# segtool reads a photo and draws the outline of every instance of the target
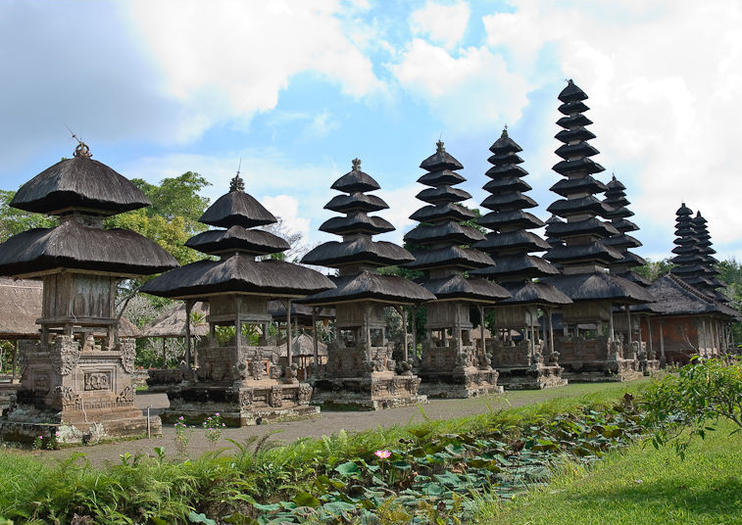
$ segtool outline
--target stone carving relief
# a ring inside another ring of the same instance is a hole
[[[57,403],[64,409],[81,409],[81,398],[79,394],[75,393],[71,387],[67,386],[57,386],[54,391]]]
[[[262,359],[258,358],[253,358],[249,363],[249,376],[256,380],[262,379],[265,371],[265,365]]]
[[[279,385],[274,385],[270,390],[269,398],[268,403],[271,407],[281,407],[283,403],[282,391],[282,387]]]
[[[117,404],[133,404],[135,397],[135,391],[133,387],[129,385],[129,386],[125,387],[118,396],[116,400]]]
[[[313,388],[308,384],[304,383],[299,386],[298,393],[298,401],[302,404],[306,404],[310,402],[312,394]]]
[[[130,339],[125,339],[120,341],[119,346],[120,358],[121,364],[125,371],[130,374],[135,371],[135,364],[136,350],[135,341]]]
[[[111,372],[89,372],[84,374],[84,390],[88,391],[111,390],[112,388],[112,383]]]
[[[77,365],[81,351],[79,344],[74,340],[72,336],[58,335],[54,341],[53,346],[50,352],[50,359],[53,368],[59,375],[64,376],[68,375],[74,368]]]
[[[253,403],[253,390],[244,390],[239,392],[239,403],[241,407],[251,407]]]

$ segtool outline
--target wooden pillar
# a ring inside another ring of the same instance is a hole
[[[660,319],[659,324],[660,351],[660,362],[663,367],[666,362],[663,331],[664,320]]]
[[[186,348],[185,350],[186,364],[189,369],[192,369],[191,360],[191,312],[194,304],[193,300],[186,300],[185,303],[185,328]]]
[[[14,340],[13,351],[12,374],[11,378],[11,382],[15,382],[16,378],[17,371],[18,355],[18,350],[19,346],[18,344],[18,340]]]
[[[291,308],[292,302],[290,298],[286,302],[286,309],[287,315],[286,319],[287,349],[287,366],[291,367],[292,361],[292,354],[291,343],[292,338],[291,315]]]
[[[629,305],[625,305],[625,308],[627,316],[627,320],[628,344],[630,345],[633,341],[633,335],[631,314]]]
[[[708,356],[708,346],[706,324],[706,319],[701,320],[702,335],[699,335],[699,340],[700,352],[701,356]]]
[[[485,324],[484,326],[485,318],[485,313],[484,308],[481,304],[478,307],[480,315],[480,327],[481,349],[481,353],[483,360],[486,356],[485,335]]]
[[[412,338],[413,356],[413,360],[418,363],[417,346],[417,342],[416,319],[417,307],[413,305],[410,309],[411,321]]]
[[[648,316],[646,318],[648,334],[648,339],[649,353],[650,355],[654,355],[653,346],[652,329],[651,324],[651,318],[652,317]]]
[[[614,342],[615,338],[614,319],[613,310],[613,306],[611,305],[609,309],[610,312],[609,317],[609,340]]]
[[[400,307],[399,310],[402,317],[403,341],[403,359],[406,363],[409,359],[409,344],[408,327],[407,314],[406,310],[402,307]]]
[[[541,326],[542,342],[542,354],[545,354],[548,349],[547,325],[546,317],[547,313],[547,309],[542,309],[542,315],[541,317],[543,322],[543,326]]]
[[[553,318],[553,309],[548,309],[548,313],[549,335],[549,343],[550,353],[553,353],[555,350],[554,341]]]
[[[240,302],[239,297],[235,297],[235,344],[238,357],[240,355],[242,339],[241,338],[242,325],[240,311]]]
[[[209,323],[209,345],[213,347],[214,346],[216,346],[215,325],[214,323],[210,322]]]
[[[319,365],[318,340],[317,322],[316,317],[317,312],[318,308],[313,306],[312,311],[312,334],[313,340],[314,362],[315,366]]]

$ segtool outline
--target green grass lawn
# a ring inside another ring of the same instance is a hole
[[[635,444],[625,450],[610,454],[588,471],[581,469],[566,470],[545,487],[533,490],[509,503],[484,502],[481,506],[482,514],[479,524],[578,525],[621,525],[664,524],[703,525],[742,524],[742,433],[729,436],[735,426],[725,423],[718,425],[718,431],[707,433],[705,440],[695,439],[688,450],[685,460],[680,459],[671,447],[664,447],[658,450],[649,445]]]

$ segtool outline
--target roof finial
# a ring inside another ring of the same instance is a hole
[[[357,172],[361,171],[361,159],[360,159],[356,157],[352,161],[352,171]]]
[[[612,172],[612,181],[616,181],[616,179],[615,172]]]
[[[231,180],[229,190],[231,192],[239,191],[240,192],[245,192],[245,185],[244,181],[240,176],[241,161],[241,157],[240,157],[236,174]]]
[[[74,151],[73,156],[77,158],[85,158],[89,159],[93,156],[88,146],[80,139],[77,136],[69,127],[66,126],[71,135],[78,143]]]
[[[508,137],[508,133],[507,131],[508,127],[507,124],[505,124],[502,132],[501,137]]]
[[[439,139],[436,143],[436,153],[445,153],[444,142]]]

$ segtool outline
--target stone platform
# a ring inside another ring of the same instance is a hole
[[[578,337],[557,337],[555,341],[555,348],[560,354],[560,364],[564,370],[562,376],[570,382],[586,383],[593,382],[619,382],[630,381],[644,377],[635,348],[626,348],[619,340],[609,341],[607,337],[588,338]]]
[[[565,385],[569,382],[562,376],[563,368],[557,363],[557,354],[551,354],[547,360],[543,355],[541,342],[535,345],[535,353],[531,348],[531,342],[526,340],[510,345],[505,345],[499,340],[488,339],[487,348],[491,356],[491,366],[499,372],[498,383],[508,390],[540,389],[560,387]]]
[[[454,343],[447,346],[424,345],[422,358],[417,373],[421,380],[420,393],[432,398],[465,398],[482,396],[499,393],[505,391],[498,384],[499,373],[481,359],[473,345],[463,346],[460,352]]]

